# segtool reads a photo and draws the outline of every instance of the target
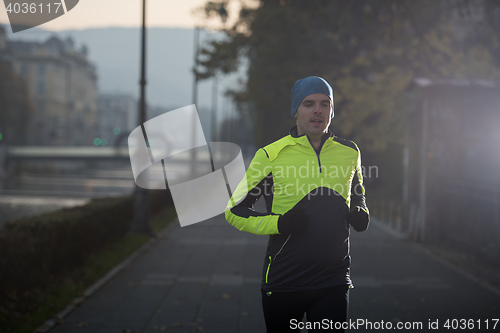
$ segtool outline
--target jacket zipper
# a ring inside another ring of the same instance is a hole
[[[322,144],[319,152],[316,152],[316,150],[309,140],[308,140],[315,153],[317,157],[318,165],[319,169],[319,173],[323,172],[321,171],[321,167],[320,154],[322,148]]]
[[[320,173],[322,172],[321,167],[320,157],[320,153],[316,153],[318,162],[319,172]]]

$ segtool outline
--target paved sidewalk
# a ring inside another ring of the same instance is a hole
[[[52,329],[50,333],[93,332],[97,333],[148,332],[179,332],[252,333],[265,332],[263,317],[260,305],[260,277],[267,241],[267,236],[257,236],[241,232],[229,225],[221,215],[208,221],[183,228],[176,226],[106,285],[67,317],[64,323]],[[480,318],[483,329],[488,322],[490,332],[495,318],[500,318],[500,296],[467,278],[425,254],[420,248],[390,234],[373,223],[365,233],[353,232],[351,237],[352,277],[355,287],[351,292],[350,319],[355,320],[362,319],[377,322],[389,322],[396,327],[396,322],[419,321],[426,329],[429,321],[439,320],[439,331],[445,331],[443,325],[446,319],[474,319],[476,329]],[[359,326],[359,330],[365,332],[381,332],[365,326]],[[500,331],[500,322],[495,329]],[[427,331],[414,329],[408,331]]]
[[[406,240],[395,237],[376,224],[372,224],[365,233],[351,233],[351,254],[352,260],[351,273],[355,286],[350,295],[350,316],[351,320],[362,319],[376,321],[392,322],[394,327],[396,322],[421,322],[423,329],[415,329],[406,331],[430,332],[453,331],[463,329],[446,329],[444,325],[448,319],[451,325],[463,326],[463,322],[452,321],[466,318],[469,332],[483,331],[488,323],[490,332],[494,323],[493,319],[500,319],[500,292],[482,285],[479,281],[466,277],[463,272],[433,257],[429,256],[423,247],[413,244]],[[435,323],[438,319],[438,330],[428,330],[429,321]],[[368,329],[362,332],[380,332],[380,330]],[[494,330],[500,332],[500,321]]]

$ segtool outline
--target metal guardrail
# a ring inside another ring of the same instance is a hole
[[[6,159],[11,160],[23,160],[46,159],[53,160],[62,159],[66,160],[71,159],[129,159],[129,153],[128,148],[124,147],[79,147],[35,146],[23,146],[21,147],[8,147],[6,150]]]
[[[96,159],[100,160],[107,159],[123,159],[130,160],[128,147],[103,147],[99,146],[93,147],[76,147],[38,146],[15,146],[13,147],[7,147],[4,156],[8,160],[37,160],[41,159],[52,160],[90,159]],[[173,150],[168,162],[186,162],[190,161],[190,156],[184,151],[179,151]],[[208,152],[198,152],[199,162],[204,161],[209,161],[209,157]],[[218,155],[224,155],[223,152],[217,152]]]
[[[368,199],[368,207],[370,211],[370,215],[376,218],[383,223],[388,226],[398,231],[403,231],[402,220],[402,202],[395,200]]]

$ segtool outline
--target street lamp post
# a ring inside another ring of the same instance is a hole
[[[211,124],[211,140],[214,142],[218,141],[217,140],[217,111],[218,79],[216,74],[213,79],[212,101],[212,105]]]
[[[218,140],[217,125],[217,106],[218,84],[218,80],[217,71],[214,76],[213,87],[213,106],[211,124],[212,134],[212,138],[213,142]],[[218,13],[220,17],[223,24],[224,26],[226,22],[228,17],[228,14],[225,8],[225,3],[220,3],[220,6],[218,10]]]
[[[198,64],[199,42],[199,38],[200,28],[197,26],[194,31],[194,77],[192,97],[192,103],[196,106],[197,101],[198,83],[199,80],[198,75]],[[192,145],[191,154],[191,175],[195,178],[196,170],[196,160],[197,156],[196,146],[196,122],[198,115],[194,113],[193,114],[191,126]]]
[[[136,185],[134,193],[134,212],[133,221],[131,227],[131,231],[141,233],[154,234],[149,223],[149,207],[148,192],[147,190]],[[141,126],[144,137],[147,143],[147,137],[143,124],[146,122],[146,102],[145,98],[146,76],[145,70],[146,66],[145,62],[146,46],[146,0],[143,0],[142,30],[141,51],[141,68],[140,91],[140,101],[138,119],[139,125]]]
[[[199,59],[200,30],[200,27],[196,26],[194,32],[194,75],[193,90],[192,94],[193,102],[196,106],[197,101],[198,85],[199,79],[198,75]],[[217,76],[214,77],[212,114],[211,115],[211,132],[212,140],[215,141],[216,125],[216,109],[217,101],[216,103],[217,93]],[[191,173],[193,177],[196,176],[196,149],[191,149]],[[191,134],[192,138],[192,146],[195,147],[196,139],[196,125],[197,115],[193,114]],[[224,25],[226,21],[228,14],[225,8],[225,4],[221,3],[219,8],[217,11]],[[208,148],[211,158],[212,169],[214,172],[214,165],[211,152],[210,144],[209,143]]]
[[[212,117],[211,121],[212,139],[213,141],[217,141],[219,139],[217,134],[217,106],[218,84],[218,77],[216,72],[214,76],[213,87],[213,101],[212,99],[213,104]],[[220,6],[218,10],[218,13],[224,26],[225,26],[228,16],[227,10],[225,8],[225,3],[220,3]]]

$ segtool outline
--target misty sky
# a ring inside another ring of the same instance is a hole
[[[54,20],[38,26],[43,29],[56,31],[61,30],[80,29],[110,27],[135,27],[141,25],[142,0],[80,0],[77,6],[66,14]],[[207,0],[147,0],[147,26],[152,27],[194,27],[201,17],[193,15],[193,10],[203,5]],[[6,10],[4,5],[0,3],[0,24],[8,24],[9,22]]]

